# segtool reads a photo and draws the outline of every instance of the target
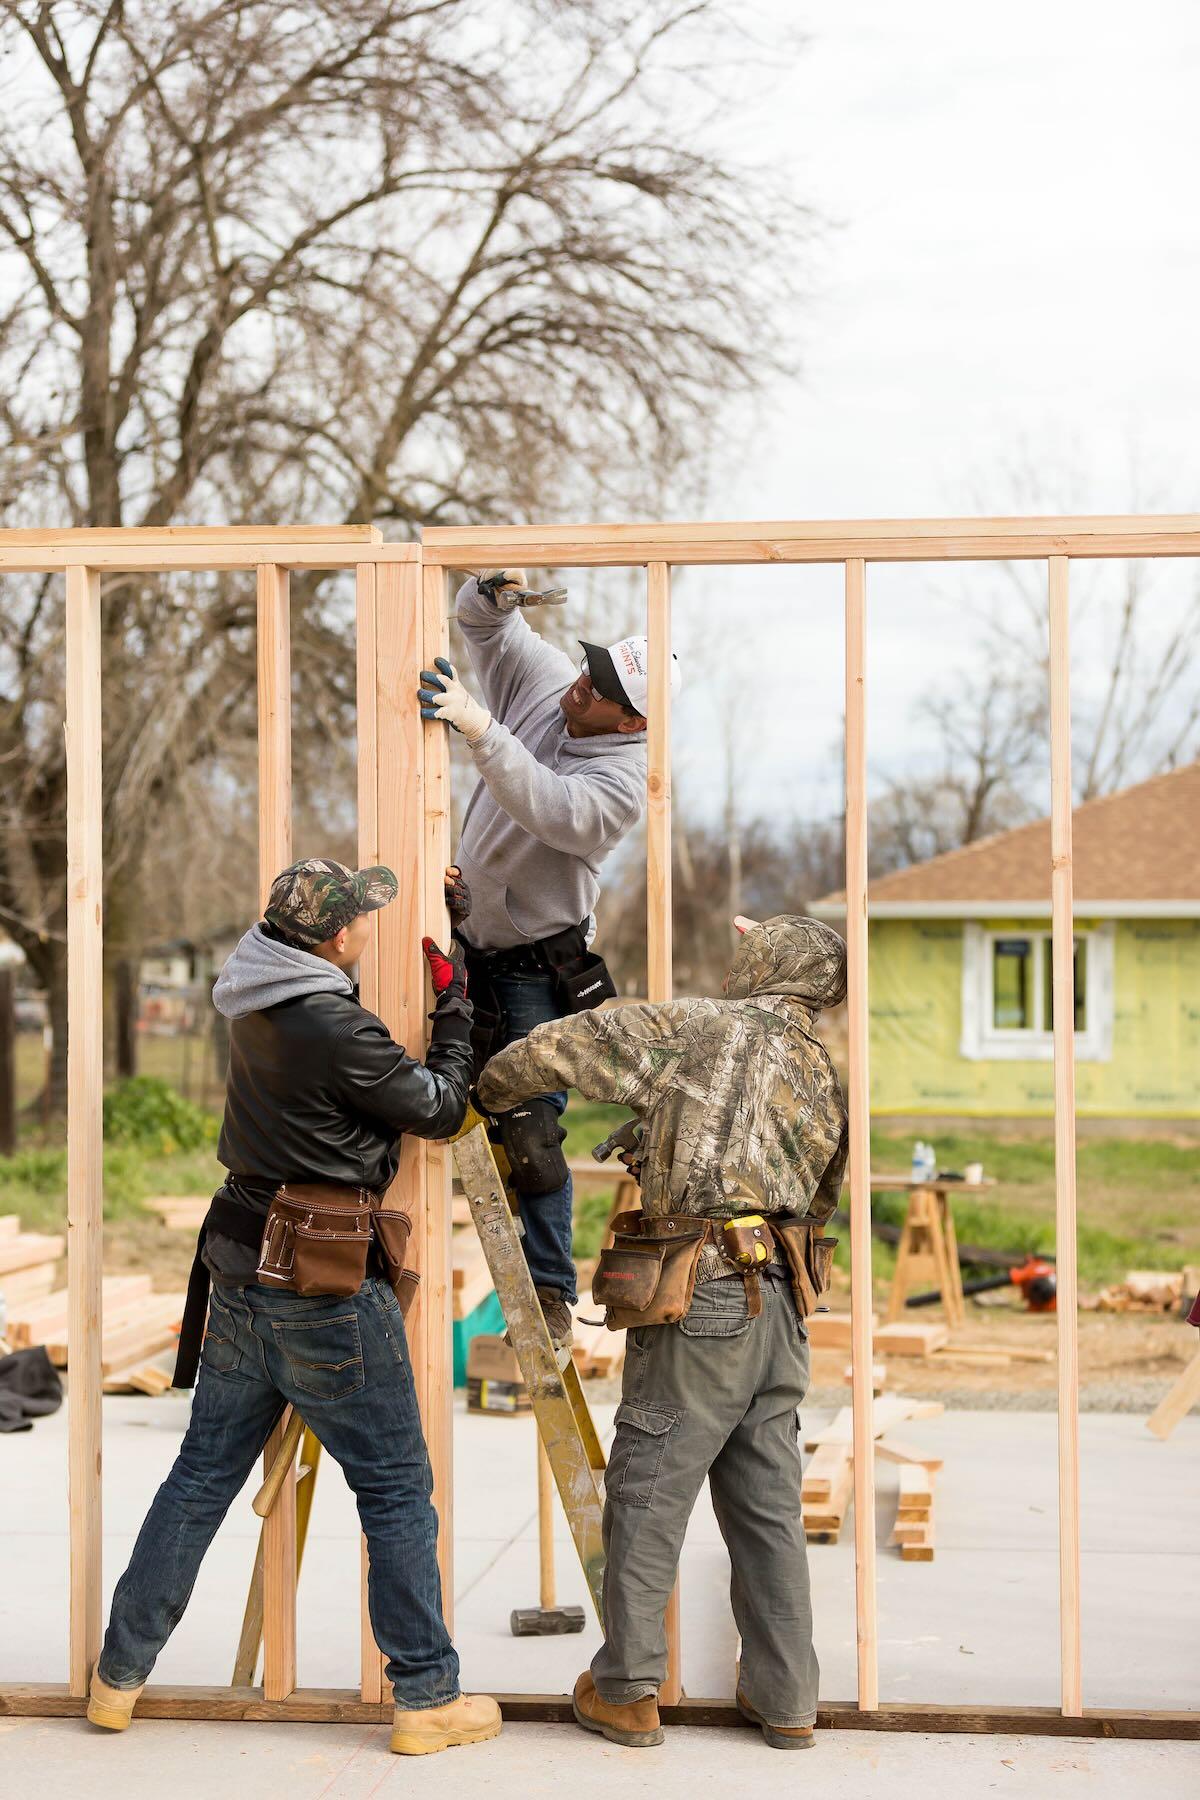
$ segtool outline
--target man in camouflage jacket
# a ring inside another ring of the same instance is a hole
[[[737,1703],[776,1748],[811,1744],[819,1672],[813,1646],[795,1414],[808,1385],[808,1345],[784,1265],[777,1258],[761,1273],[762,1312],[751,1317],[744,1281],[715,1248],[705,1248],[690,1312],[678,1323],[630,1330],[621,1399],[606,1481],[604,1644],[575,1689],[576,1718],[616,1742],[637,1745],[662,1742],[655,1697],[666,1670],[665,1616],[689,1514],[706,1475],[733,1566],[731,1601],[743,1644]],[[821,1008],[841,1003],[846,993],[845,947],[839,935],[818,921],[786,914],[747,928],[732,960],[722,999],[691,999],[584,1013],[545,1023],[492,1059],[479,1082],[480,1101],[493,1112],[553,1087],[576,1087],[588,1099],[626,1104],[643,1119],[642,1206],[652,1216],[686,1213],[719,1218],[787,1211],[823,1224],[838,1202],[846,1159],[847,1121],[839,1080],[814,1025]]]

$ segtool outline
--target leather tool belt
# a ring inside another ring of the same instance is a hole
[[[707,1245],[715,1247],[745,1283],[751,1318],[761,1312],[760,1264],[748,1269],[735,1260],[741,1228],[737,1222],[686,1214],[651,1217],[637,1210],[619,1214],[613,1222],[613,1243],[602,1251],[592,1285],[592,1298],[606,1309],[606,1326],[613,1330],[679,1322],[692,1303],[701,1253]],[[765,1217],[762,1225],[777,1246],[789,1270],[793,1300],[801,1320],[814,1311],[828,1288],[836,1239],[822,1236],[822,1226],[787,1213]]]
[[[188,1287],[172,1386],[182,1389],[194,1386],[202,1343],[211,1282],[202,1251],[210,1229],[260,1253],[256,1279],[261,1285],[310,1297],[345,1297],[356,1294],[367,1274],[369,1259],[391,1286],[402,1313],[407,1315],[421,1278],[404,1261],[413,1220],[404,1211],[381,1208],[378,1197],[368,1190],[321,1183],[283,1183],[272,1198],[264,1226],[261,1216],[223,1194],[215,1196],[200,1230]]]

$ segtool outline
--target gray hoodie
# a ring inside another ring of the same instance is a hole
[[[211,992],[215,1007],[226,1018],[235,1019],[298,997],[319,992],[354,993],[350,977],[325,959],[267,936],[259,922],[245,933],[227,960]]]
[[[505,614],[482,596],[473,578],[458,591],[456,613],[493,723],[470,751],[481,778],[466,812],[457,859],[472,894],[472,910],[462,933],[477,948],[506,949],[584,922],[593,911],[599,892],[598,870],[605,857],[639,818],[645,803],[646,753],[644,733],[571,738],[558,702],[579,671],[569,657],[533,632],[519,609]]]

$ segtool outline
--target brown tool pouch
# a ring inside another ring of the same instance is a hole
[[[317,1183],[283,1184],[272,1198],[263,1235],[257,1279],[261,1284],[307,1296],[347,1297],[356,1293],[365,1279],[368,1253],[372,1242],[371,1196],[364,1190]]]
[[[602,1251],[592,1285],[592,1298],[606,1309],[606,1325],[610,1330],[675,1323],[686,1314],[692,1300],[701,1251],[712,1235],[709,1220],[683,1215],[654,1218],[632,1211],[619,1214],[613,1222],[614,1243]]]
[[[384,1275],[392,1289],[403,1316],[407,1315],[415,1297],[421,1278],[419,1273],[406,1265],[406,1254],[412,1226],[411,1215],[401,1210],[379,1208],[371,1214],[376,1250],[383,1267]]]
[[[781,1221],[772,1217],[770,1223],[772,1232],[788,1264],[796,1309],[802,1320],[816,1310],[829,1286],[834,1252],[838,1240],[819,1235],[820,1227],[806,1221]]]

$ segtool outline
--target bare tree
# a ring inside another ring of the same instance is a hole
[[[779,361],[771,346],[809,221],[760,174],[735,170],[706,149],[714,103],[693,71],[711,66],[712,34],[733,28],[723,1],[521,0],[486,16],[464,0],[1,0],[5,111],[0,129],[0,515],[7,524],[110,525],[338,517],[396,524],[557,514],[585,493],[593,505],[646,504],[681,473],[717,400],[732,401]],[[239,584],[121,582],[109,584],[104,604],[106,929],[114,955],[138,932],[140,863],[148,835],[171,820],[188,773],[211,772],[250,723],[253,605]],[[55,582],[7,583],[0,636],[0,917],[49,989],[59,1051],[54,1098],[61,1098],[65,995],[61,611]],[[315,650],[303,718],[324,711],[329,732],[345,733],[346,630],[319,583],[298,584],[295,629]]]
[[[922,701],[923,712],[936,728],[940,742],[941,768],[932,776],[892,777],[869,810],[871,867],[877,873],[920,861],[1019,823],[1031,816],[1027,778],[1045,761],[1044,703],[1039,686],[1022,663],[1006,661],[974,676],[965,674],[940,694]]]
[[[1072,574],[1073,716],[1073,768],[1076,799],[1083,802],[1186,761],[1200,749],[1200,589],[1190,563],[1119,560],[1074,563]],[[1047,786],[1048,688],[1047,600],[1045,566],[1037,561],[994,564],[995,577],[985,597],[966,600],[981,623],[981,661],[1008,682],[1014,707],[1023,709],[1031,692],[1039,697],[1042,756],[1031,755],[1023,770],[1037,777],[1033,811],[1045,811]],[[1023,513],[1093,509],[1080,454],[1069,450],[1050,455],[1022,445],[990,484],[988,510]],[[1131,453],[1130,512],[1187,510],[1164,501],[1161,483],[1148,492]]]

